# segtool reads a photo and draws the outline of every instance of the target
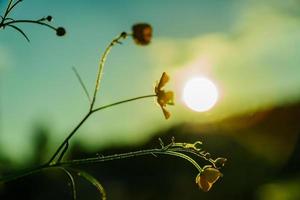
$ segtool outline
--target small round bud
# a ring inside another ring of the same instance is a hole
[[[124,40],[127,36],[127,33],[126,32],[122,32],[121,35],[121,36]]]
[[[67,33],[66,32],[65,28],[61,27],[58,27],[56,30],[56,35],[59,36],[63,36]]]
[[[204,154],[205,159],[209,160],[211,158],[211,154],[207,152],[207,153]]]
[[[141,23],[133,25],[132,29],[133,33],[132,36],[136,44],[141,45],[148,45],[150,43],[152,36],[152,29],[151,25],[150,25],[146,23]]]
[[[47,21],[51,22],[53,18],[51,17],[53,16],[48,15],[46,18]]]

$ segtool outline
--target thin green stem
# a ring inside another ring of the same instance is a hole
[[[171,155],[175,156],[180,157],[188,161],[196,167],[199,172],[203,171],[202,170],[202,169],[195,160],[194,160],[190,157],[182,153],[177,152],[173,151],[168,151],[160,153],[162,154]]]
[[[94,105],[96,100],[97,92],[99,91],[100,87],[100,83],[102,76],[105,63],[105,62],[110,51],[115,44],[119,44],[121,39],[125,39],[127,35],[127,34],[123,32],[118,37],[113,40],[112,41],[106,48],[102,56],[101,57],[99,64],[96,80],[94,91],[91,104],[90,105],[90,110],[93,110]]]
[[[202,169],[197,163],[197,162],[190,157],[182,153],[177,152],[172,150],[156,149],[150,149],[148,150],[142,150],[133,152],[118,154],[100,157],[82,159],[69,161],[65,162],[61,162],[60,165],[65,166],[83,165],[92,164],[109,161],[134,157],[146,155],[152,155],[159,154],[170,155],[183,158],[184,159],[188,161],[196,167],[199,172],[203,170]]]
[[[116,160],[142,156],[149,155],[169,155],[179,157],[184,159],[191,163],[200,173],[202,169],[197,163],[197,162],[190,157],[184,154],[171,149],[166,150],[164,149],[158,149],[154,148],[156,149],[141,150],[132,152],[111,155],[105,156],[101,156],[90,158],[81,159],[68,161],[65,162],[55,163],[51,165],[47,164],[36,168],[25,171],[22,172],[15,175],[5,177],[1,179],[0,178],[0,183],[2,183],[18,179],[47,169],[59,167],[69,167],[86,165]]]
[[[15,6],[21,2],[21,0],[17,0],[8,10],[8,15],[9,13]]]
[[[90,112],[89,111],[77,125],[69,134],[64,140],[58,148],[51,158],[48,163],[48,165],[51,165],[54,160],[58,155],[62,149],[68,142],[69,140],[77,131],[89,117],[92,113]],[[65,154],[65,151],[64,152]],[[62,157],[61,158],[62,160]]]
[[[13,1],[14,0],[9,0],[8,6],[7,7],[3,16],[3,21],[4,21],[8,14],[9,14],[11,5]],[[1,22],[1,24],[2,24],[2,23]]]
[[[110,104],[96,108],[91,111],[93,112],[97,112],[97,111],[105,109],[110,107],[115,106],[119,104],[126,103],[132,101],[138,100],[140,99],[152,97],[156,97],[156,94],[150,94],[152,95],[147,95],[133,98],[125,100],[120,101]]]

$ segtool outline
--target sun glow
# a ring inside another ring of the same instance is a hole
[[[210,110],[216,103],[218,99],[218,90],[214,83],[210,80],[206,78],[202,77],[196,77],[198,78],[193,78],[187,81],[183,90],[183,97],[182,95],[183,100],[187,106],[188,107],[193,110],[199,112],[204,112]]]

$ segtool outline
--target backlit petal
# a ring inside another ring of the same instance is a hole
[[[163,72],[163,73],[157,86],[158,90],[162,90],[161,89],[169,80],[169,76],[165,73],[167,72]]]

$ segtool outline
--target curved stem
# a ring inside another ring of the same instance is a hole
[[[160,153],[162,154],[171,155],[175,156],[180,157],[188,161],[196,167],[199,172],[203,171],[202,170],[202,169],[195,160],[194,160],[188,156],[182,153],[171,151],[167,151],[165,152]]]
[[[93,164],[103,162],[116,160],[147,155],[154,155],[159,154],[166,155],[170,155],[182,158],[188,161],[201,173],[202,169],[197,163],[197,162],[190,157],[182,153],[177,152],[173,150],[158,149],[154,148],[156,149],[141,150],[132,152],[117,154],[105,156],[101,156],[90,158],[82,159],[67,161],[65,162],[55,163],[51,165],[48,164],[40,166],[36,168],[27,170],[22,172],[15,175],[5,177],[1,179],[0,178],[0,183],[3,183],[21,178],[41,171],[47,169],[59,167],[59,168],[64,167],[69,167],[83,165]]]
[[[96,100],[97,92],[99,91],[101,78],[102,78],[103,70],[105,62],[110,51],[115,44],[119,44],[121,39],[125,39],[127,35],[127,34],[123,32],[118,37],[113,40],[112,41],[106,48],[102,56],[101,57],[98,69],[97,75],[94,92],[93,94],[92,101],[90,105],[90,110],[93,110],[94,105]]]
[[[190,157],[186,155],[185,154],[170,150],[158,149],[151,149],[147,150],[142,150],[133,152],[118,154],[100,157],[91,158],[75,160],[60,163],[61,166],[66,166],[81,165],[92,164],[102,162],[109,161],[134,157],[146,155],[152,155],[159,154],[170,155],[182,158],[188,161],[195,166],[198,171],[201,173],[202,169],[197,163],[197,162]]]
[[[57,167],[60,169],[65,172],[68,177],[70,180],[71,185],[72,193],[73,200],[76,200],[77,199],[76,188],[75,181],[73,176],[66,168],[62,167]]]
[[[191,150],[184,149],[180,148],[182,149],[175,150],[179,152],[189,153],[201,158],[209,162],[216,168],[217,168],[217,167],[213,161],[215,161],[211,158],[208,158],[200,152],[198,152]]]
[[[2,24],[3,28],[4,27],[11,24],[20,23],[30,23],[42,25],[50,28],[51,29],[55,30],[56,32],[56,28],[46,23],[38,21],[32,20],[13,20],[15,21],[11,21],[3,23]]]

